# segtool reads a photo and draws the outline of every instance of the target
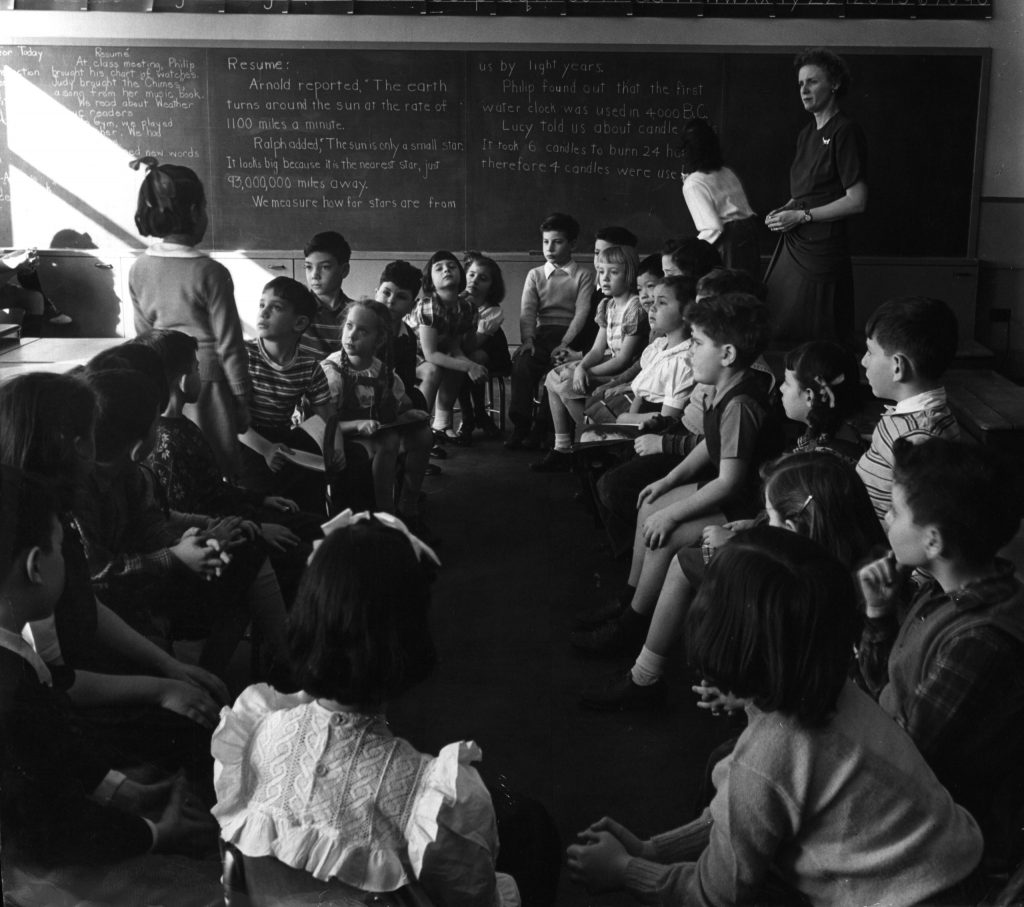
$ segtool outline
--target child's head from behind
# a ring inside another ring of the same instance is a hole
[[[627,228],[616,225],[610,225],[598,229],[595,234],[593,257],[594,268],[596,268],[600,253],[611,246],[627,246],[636,250],[638,243],[638,237]],[[659,270],[660,268],[660,256],[659,258]]]
[[[85,475],[92,467],[95,456],[96,399],[92,390],[84,380],[64,374],[31,371],[0,383],[0,462],[41,476],[54,484],[60,493],[62,509],[71,509],[75,495]]]
[[[690,356],[695,382],[715,385],[723,369],[741,369],[749,366],[763,351],[771,335],[771,325],[768,310],[755,296],[742,293],[730,293],[719,296],[703,298],[688,304],[685,315],[691,329],[693,340]]]
[[[662,279],[655,285],[651,307],[648,311],[648,318],[652,331],[662,335],[666,335],[682,327],[686,336],[690,335],[685,315],[687,306],[694,300],[695,286],[691,277],[671,276]]]
[[[900,399],[900,386],[910,383],[927,385],[937,383],[954,358],[957,349],[958,331],[956,316],[945,302],[927,297],[899,297],[887,301],[872,313],[866,324],[867,351],[862,361],[871,388],[876,397],[884,399]]]
[[[14,625],[11,629],[20,630],[20,625],[49,617],[64,588],[65,572],[62,549],[63,529],[57,517],[59,504],[56,489],[40,477],[9,465],[1,465],[0,470],[0,595],[4,600],[7,617]]]
[[[697,287],[696,292],[697,298],[720,295],[728,293],[747,293],[765,302],[766,290],[765,285],[744,270],[715,267],[697,279]]]
[[[431,295],[438,292],[453,295],[460,293],[466,288],[466,272],[458,259],[452,252],[445,250],[439,250],[432,255],[424,267],[422,274],[422,290],[424,294]]]
[[[174,235],[191,238],[193,243],[201,240],[206,228],[206,201],[203,185],[196,173],[188,167],[170,164],[159,164],[153,157],[142,157],[130,163],[134,170],[145,165],[146,173],[139,191],[135,222],[140,234],[144,236],[166,237]]]
[[[633,296],[639,259],[634,248],[627,246],[609,246],[599,254],[596,262],[598,284],[603,294],[610,297]]]
[[[293,341],[297,344],[299,338],[316,317],[317,300],[313,293],[299,282],[286,276],[277,276],[264,286],[261,296],[257,321],[257,333],[261,338],[278,342]]]
[[[146,345],[130,340],[100,352],[88,361],[84,370],[85,375],[96,372],[114,369],[127,369],[137,372],[150,382],[159,394],[160,410],[164,411],[169,401],[169,391],[163,362],[156,350]]]
[[[192,404],[198,400],[201,389],[198,356],[198,342],[195,337],[178,330],[166,329],[156,329],[137,336],[133,342],[151,349],[157,353],[163,363],[166,380],[169,389],[180,394],[183,402]]]
[[[758,527],[740,535],[716,553],[687,618],[686,650],[689,663],[716,687],[751,701],[764,712],[778,711],[793,716],[806,727],[827,724],[847,679],[849,656],[854,638],[857,611],[853,579],[849,569],[818,544],[798,534],[773,527]]]
[[[689,237],[681,239],[669,240],[662,248],[662,266],[665,276],[687,274],[698,280],[714,269],[722,265],[721,257],[712,245],[695,237]]]
[[[556,212],[547,216],[542,223],[540,228],[542,235],[542,249],[545,259],[553,264],[562,265],[568,264],[571,259],[580,231],[580,224],[571,216],[560,212]]]
[[[310,290],[320,299],[331,302],[340,290],[344,279],[348,276],[350,268],[351,248],[343,236],[335,231],[326,231],[315,234],[304,247],[304,265],[307,284]]]
[[[706,119],[696,118],[688,120],[682,128],[680,136],[681,150],[681,169],[684,174],[696,172],[712,173],[723,167],[723,158],[718,135]]]
[[[788,419],[806,424],[813,435],[831,437],[856,411],[860,402],[860,395],[856,360],[850,352],[838,344],[827,341],[810,341],[789,352],[784,360],[785,378],[781,388],[782,402]]]
[[[384,526],[374,517],[329,533],[315,552],[301,582],[288,625],[289,648],[295,681],[309,694],[372,711],[423,679],[432,667],[434,650],[427,618],[429,599],[428,581],[408,539],[400,531]]]
[[[144,374],[129,368],[113,368],[86,373],[86,378],[96,397],[97,407],[96,430],[96,460],[100,463],[112,463],[126,457],[135,462],[143,461],[151,451],[154,443],[157,418],[161,410],[159,389]]]
[[[477,251],[469,251],[463,260],[466,276],[466,284],[477,306],[496,306],[501,304],[506,292],[503,276],[499,265],[495,260]]]
[[[829,551],[851,571],[878,549],[886,547],[886,538],[864,486],[853,466],[825,450],[789,454],[767,464],[762,471],[765,493],[765,503],[770,525],[790,530],[813,540]]]
[[[406,260],[395,260],[386,265],[380,276],[375,297],[377,301],[387,306],[391,313],[392,321],[396,323],[412,311],[417,296],[421,290],[422,272]]]
[[[391,314],[383,303],[364,298],[350,303],[344,308],[341,344],[349,358],[362,362],[386,351],[391,335]]]
[[[1020,527],[1024,496],[1019,473],[1013,462],[988,448],[932,437],[916,444],[905,438],[897,440],[894,446],[894,468],[891,507],[885,518],[890,543],[898,561],[908,566],[924,566],[941,558],[970,567],[985,567],[1012,539]]]

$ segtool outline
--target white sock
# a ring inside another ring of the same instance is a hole
[[[652,685],[662,678],[667,660],[665,656],[661,656],[644,646],[630,672],[633,682],[638,686],[645,686]]]
[[[432,426],[434,430],[444,431],[452,426],[452,414],[451,410],[442,410],[436,407]]]
[[[558,452],[567,453],[571,451],[572,447],[572,435],[568,433],[558,433],[556,432],[554,436],[554,450]]]

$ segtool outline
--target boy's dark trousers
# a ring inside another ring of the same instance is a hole
[[[540,379],[552,367],[551,353],[561,342],[567,328],[563,326],[540,326],[535,331],[533,355],[519,355],[513,359],[509,411],[510,418],[517,431],[526,432],[533,421],[534,399]],[[550,420],[546,406],[538,409],[538,423],[543,418]]]

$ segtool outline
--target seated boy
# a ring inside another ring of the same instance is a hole
[[[413,311],[417,296],[421,288],[423,276],[421,271],[405,260],[395,260],[386,265],[379,278],[375,299],[388,307],[392,317],[392,345],[395,371],[401,379],[414,408],[426,410],[426,402],[417,386],[417,338],[404,319]]]
[[[342,282],[348,276],[350,269],[351,248],[343,236],[335,231],[325,231],[314,235],[304,247],[305,270],[307,286],[317,299],[317,307],[300,342],[300,351],[318,361],[340,348],[342,321],[341,313],[350,300],[342,289]]]
[[[520,448],[530,432],[533,418],[533,401],[539,380],[553,364],[553,358],[565,352],[586,325],[594,282],[593,272],[574,261],[572,257],[580,231],[578,222],[569,215],[554,212],[541,223],[543,253],[547,263],[528,272],[523,290],[520,321],[521,344],[513,356],[509,410],[513,431],[505,446],[510,449]]]
[[[891,503],[885,520],[892,553],[858,572],[868,617],[859,648],[860,673],[885,710],[905,729],[954,799],[972,813],[983,830],[988,856],[1005,855],[1009,830],[1016,832],[1014,863],[1019,859],[1024,793],[1024,587],[1014,574],[1014,565],[996,556],[1020,528],[1022,505],[1020,478],[1015,466],[984,448],[932,437],[916,444],[903,437],[894,443]],[[905,612],[899,596],[907,572],[915,568],[925,575]]]
[[[302,512],[296,503],[288,498],[255,492],[227,481],[219,469],[211,448],[199,428],[182,414],[183,407],[197,397],[199,388],[199,367],[196,338],[177,330],[155,330],[139,336],[133,341],[153,349],[162,359],[168,384],[169,400],[158,422],[155,446],[146,463],[160,484],[169,508],[181,512],[201,513],[213,516],[238,516],[256,524],[268,548],[271,561],[281,583],[286,602],[290,602],[311,550],[311,541],[322,536],[323,508],[316,513]]]
[[[702,299],[689,305],[685,314],[692,331],[689,359],[694,381],[711,387],[704,400],[703,438],[677,467],[641,490],[637,503],[639,508],[628,585],[633,588],[630,607],[595,628],[572,633],[571,643],[580,649],[605,652],[616,651],[642,641],[669,566],[679,549],[698,544],[705,526],[756,514],[761,508],[757,467],[782,448],[778,422],[771,410],[765,379],[752,365],[769,341],[771,327],[767,309],[755,296],[735,293]]]
[[[85,737],[73,718],[66,690],[74,683],[75,672],[67,667],[47,667],[20,635],[28,622],[48,619],[63,588],[62,528],[56,514],[56,497],[48,486],[6,465],[0,469],[0,573],[0,810],[3,820],[5,877],[14,858],[52,865],[107,863],[152,851],[189,852],[211,847],[216,839],[216,826],[201,805],[187,806],[185,782],[144,784],[124,777],[101,736]],[[142,817],[149,811],[156,821]]]
[[[684,459],[703,437],[703,405],[708,387],[696,384],[686,404],[679,422],[671,424],[660,433],[644,432],[634,442],[635,457],[603,474],[597,484],[599,511],[605,526],[613,554],[617,557],[629,552],[634,536],[637,513],[636,501],[641,490],[649,483],[661,478]],[[696,300],[731,293],[748,293],[763,301],[765,287],[745,272],[716,267],[696,280]],[[771,392],[775,382],[770,368],[762,356],[758,356],[750,368],[761,373],[766,392]]]
[[[895,401],[895,405],[886,407],[874,430],[870,446],[857,464],[857,471],[866,486],[879,519],[883,521],[889,508],[893,458],[892,449],[897,438],[904,437],[917,441],[933,436],[958,439],[959,428],[948,406],[941,378],[956,354],[958,330],[955,315],[943,301],[923,297],[900,297],[886,301],[870,316],[865,328],[867,350],[861,362],[874,397]]]
[[[260,302],[256,339],[245,341],[252,387],[251,428],[239,438],[242,442],[241,483],[248,489],[266,496],[282,494],[294,499],[304,512],[323,513],[326,495],[324,474],[304,468],[286,460],[293,449],[318,454],[322,452],[307,432],[292,428],[292,416],[300,401],[327,423],[333,412],[328,384],[318,361],[302,352],[301,339],[310,327],[317,310],[315,297],[296,280],[278,276],[265,285]],[[361,451],[345,444],[343,469],[333,470],[330,478],[333,509],[373,507],[368,461]]]

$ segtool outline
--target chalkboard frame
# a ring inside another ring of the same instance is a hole
[[[980,67],[972,140],[972,166],[966,237],[963,248],[953,254],[924,251],[907,256],[894,253],[866,251],[860,254],[871,256],[906,257],[975,258],[978,245],[984,141],[989,95],[992,49],[985,47],[942,47],[928,46],[906,48],[834,45],[838,53],[849,55],[944,57],[953,56],[978,59]],[[269,42],[249,40],[232,41],[222,40],[194,41],[144,39],[107,44],[88,39],[40,40],[33,45],[68,48],[85,47],[144,47],[166,48],[187,47],[196,53],[220,50],[271,49]],[[755,45],[678,45],[672,53],[714,58],[727,56],[764,55],[790,57],[802,48],[796,45],[780,45],[769,48]],[[635,46],[619,44],[568,44],[560,42],[532,47],[534,51],[553,54],[566,53],[636,54]],[[287,53],[299,49],[368,51],[377,50],[395,50],[394,45],[384,42],[315,41],[303,43],[301,48],[285,45],[277,49]],[[524,53],[523,44],[504,42],[466,42],[455,52],[469,59],[470,55],[491,52]],[[508,253],[527,251],[536,244],[531,238],[519,244],[504,246],[493,251]],[[423,42],[410,52],[446,50],[451,52],[451,46],[433,42]],[[383,252],[391,250],[375,246],[365,246],[361,250]],[[212,243],[213,250],[226,250],[229,246]],[[779,86],[779,98],[785,101],[784,86]],[[251,251],[266,251],[265,246],[253,246]],[[407,248],[411,245],[403,239],[397,246]]]

